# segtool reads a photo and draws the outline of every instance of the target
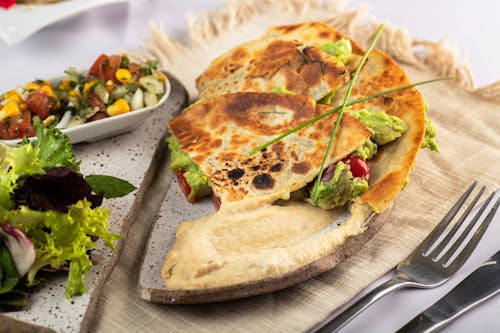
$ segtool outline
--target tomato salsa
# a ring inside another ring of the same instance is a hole
[[[165,75],[159,70],[157,61],[153,60],[140,64],[135,62],[131,62],[126,55],[114,55],[108,56],[102,53],[94,62],[85,76],[72,67],[67,69],[64,79],[54,82],[42,80],[36,80],[0,95],[0,139],[4,140],[17,139],[34,136],[35,132],[33,126],[33,122],[40,122],[46,126],[55,126],[59,128],[66,128],[97,120],[122,114],[157,104],[165,92]]]

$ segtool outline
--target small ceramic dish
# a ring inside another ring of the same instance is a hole
[[[83,142],[93,142],[108,137],[127,132],[132,130],[139,126],[152,112],[160,107],[165,103],[169,96],[171,89],[170,83],[167,76],[165,82],[165,92],[159,100],[157,104],[128,112],[129,113],[122,114],[67,128],[60,129],[62,133],[66,134],[69,137],[72,144]],[[13,139],[11,140],[0,140],[0,142],[13,147],[23,140],[21,139]],[[48,81],[53,82],[57,82],[61,80],[61,77],[59,77]],[[28,140],[36,139],[36,137],[32,137]]]

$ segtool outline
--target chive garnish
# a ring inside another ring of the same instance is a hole
[[[328,143],[321,165],[319,171],[318,176],[315,182],[312,192],[312,198],[313,202],[317,202],[318,190],[320,183],[322,174],[329,156],[337,131],[343,116],[344,111],[351,93],[354,83],[359,75],[362,67],[366,61],[376,42],[380,36],[383,29],[383,25],[380,25],[373,39],[364,54],[353,75],[353,76],[348,85],[342,104],[340,108],[338,117]]]
[[[250,151],[248,154],[252,155],[264,149],[286,137],[291,134],[298,131],[303,128],[313,124],[318,121],[336,112],[341,109],[341,104],[320,115],[314,117],[279,135],[262,145]],[[402,86],[381,91],[368,96],[364,97],[348,102],[345,106],[350,106],[381,96],[389,94],[411,88],[416,86],[428,84],[436,82],[456,79],[453,77],[443,77],[434,79],[422,81]]]

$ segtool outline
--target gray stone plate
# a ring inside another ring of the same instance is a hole
[[[304,281],[331,269],[348,256],[358,251],[380,228],[389,219],[390,209],[374,218],[369,222],[367,230],[359,236],[351,238],[331,255],[320,259],[281,276],[224,287],[202,289],[184,290],[169,289],[161,277],[161,271],[166,253],[172,246],[175,240],[175,231],[179,223],[186,220],[191,220],[215,212],[210,198],[195,204],[188,203],[181,191],[173,174],[169,169],[170,159],[169,152],[165,148],[164,159],[159,169],[158,187],[163,188],[166,193],[165,198],[151,230],[145,247],[141,265],[138,275],[138,293],[140,298],[148,302],[166,304],[184,304],[217,302],[242,298],[271,292],[285,288]],[[347,211],[331,224],[327,229],[333,228],[348,216]]]

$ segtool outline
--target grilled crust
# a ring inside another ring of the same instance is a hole
[[[425,120],[424,101],[419,91],[413,87],[399,92],[379,97],[353,106],[351,110],[357,110],[365,108],[377,111],[383,111],[388,114],[397,116],[404,120],[409,127],[403,136],[393,143],[382,147],[374,158],[369,162],[370,168],[370,190],[361,196],[361,200],[367,203],[377,212],[383,212],[396,197],[405,185],[412,170],[423,140],[425,132]],[[406,85],[411,83],[404,70],[387,54],[379,50],[374,50],[370,55],[357,80],[351,95],[351,100],[367,96],[380,91]],[[305,23],[275,27],[268,30],[266,37],[271,37],[282,40],[290,40],[310,45],[320,45],[324,43],[346,37],[331,27],[321,22],[309,22]],[[346,85],[337,92],[332,104],[339,105],[345,92]],[[365,51],[350,38],[353,54],[362,55]]]
[[[169,122],[169,129],[179,142],[181,147],[210,179],[213,191],[221,198],[222,203],[241,200],[245,198],[275,194],[278,198],[285,197],[291,192],[303,187],[317,176],[337,115],[331,115],[285,138],[262,151],[250,156],[248,152],[290,129],[331,109],[325,105],[315,104],[313,99],[307,96],[272,93],[246,93],[228,94],[202,100]],[[363,143],[370,135],[370,131],[358,120],[347,112],[343,117],[336,139],[336,143],[328,161],[332,163],[347,155]]]

